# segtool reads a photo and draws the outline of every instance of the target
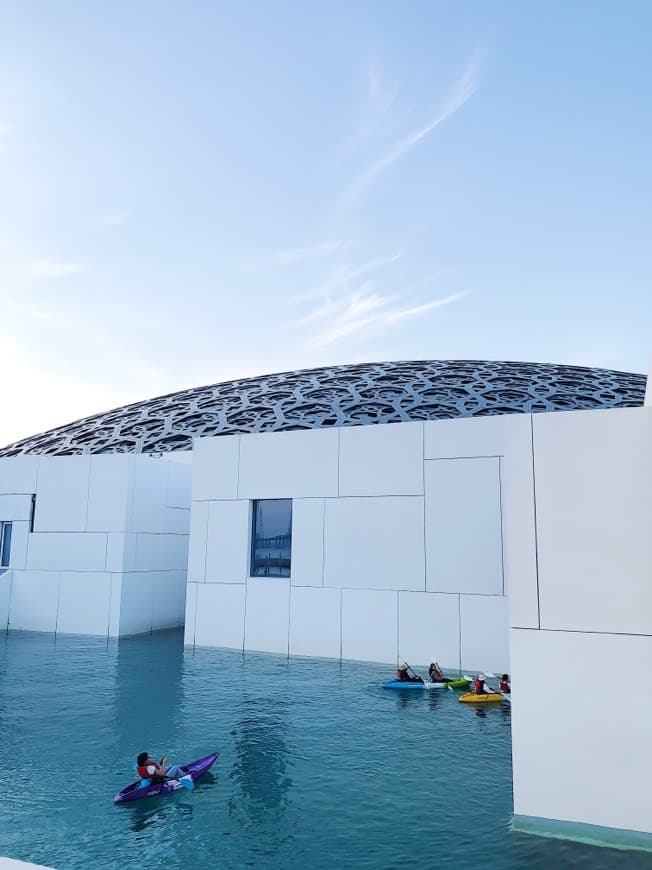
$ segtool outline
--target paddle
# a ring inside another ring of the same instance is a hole
[[[415,672],[408,663],[404,661],[404,664],[407,669],[416,677],[419,682],[423,683],[425,682],[422,677]]]

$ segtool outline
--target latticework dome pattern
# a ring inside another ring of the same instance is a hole
[[[643,405],[646,380],[644,375],[572,366],[510,362],[460,361],[412,361],[348,365],[288,372],[226,382],[182,391],[98,414],[0,448],[0,457],[27,454],[69,455],[87,453],[148,453],[191,449],[193,437],[467,417],[532,412],[631,407]]]

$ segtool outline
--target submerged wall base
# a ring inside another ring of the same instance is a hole
[[[634,850],[652,852],[652,834],[643,832],[619,829],[577,822],[565,821],[518,815],[514,815],[512,823],[512,830],[521,833],[525,833],[543,837],[576,841],[595,846],[606,847],[622,850]]]

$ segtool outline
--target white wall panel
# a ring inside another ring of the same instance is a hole
[[[185,570],[187,565],[187,536],[183,535],[149,534],[144,533],[136,535],[135,571],[152,571]]]
[[[163,461],[167,467],[167,488],[165,504],[169,507],[189,509],[191,502],[192,470],[191,464],[175,462],[166,457]]]
[[[34,570],[102,571],[106,568],[107,535],[99,533],[35,533],[29,535],[27,559],[27,568]]]
[[[149,632],[152,628],[153,612],[153,594],[154,572],[135,572],[122,574],[122,593],[120,619],[120,634],[124,636]]]
[[[652,520],[652,408],[621,409],[534,415],[534,443],[538,540],[539,592],[542,628],[652,634],[652,562],[650,544]]]
[[[29,522],[20,522],[12,521],[12,527],[10,553],[10,567],[16,569],[25,569],[27,565],[27,554],[29,534]]]
[[[343,496],[423,495],[423,424],[419,422],[345,427],[340,430],[339,493]]]
[[[459,669],[461,664],[460,643],[459,596],[446,594],[419,592],[399,592],[399,659],[414,665],[429,665],[432,656],[444,669]]]
[[[120,632],[121,603],[122,591],[122,573],[111,573],[109,617],[109,637],[118,637]]]
[[[245,649],[288,654],[290,581],[285,579],[250,579],[247,584],[245,620]]]
[[[290,638],[289,649],[291,655],[304,655],[340,658],[341,630],[340,622],[341,600],[341,591],[336,589],[301,587],[292,586],[290,593]]]
[[[6,495],[0,494],[0,522],[5,521],[29,521],[31,512],[31,495]]]
[[[326,500],[324,575],[326,586],[386,589],[404,589],[423,590],[425,585],[424,558],[424,522],[422,497],[371,497],[367,498],[343,498]]]
[[[112,532],[107,534],[106,563],[106,570],[109,572],[121,572],[124,570],[135,570],[133,564],[128,567],[125,566],[125,544],[127,536],[123,533]]]
[[[16,571],[13,575],[10,606],[9,627],[13,630],[26,630],[50,632],[54,632],[56,628],[58,606],[59,584],[59,576],[58,572],[24,571]]]
[[[192,478],[192,500],[225,500],[238,498],[237,489],[240,442],[240,435],[195,439],[193,445]]]
[[[463,670],[477,672],[484,669],[498,673],[509,672],[509,657],[508,605],[507,598],[500,596],[493,596],[460,595],[461,644],[461,666]]]
[[[292,585],[323,586],[323,556],[325,503],[325,499],[294,499],[292,505],[292,533],[291,578]]]
[[[246,588],[244,584],[192,584],[197,590],[197,614],[195,634],[195,644],[199,646],[208,646],[223,647],[242,650],[244,641],[245,603]]]
[[[398,628],[397,593],[392,591],[352,589],[344,589],[342,593],[342,658],[392,663],[396,663],[398,650]]]
[[[32,494],[36,492],[37,486],[38,456],[17,456],[15,457],[0,457],[0,493],[16,494],[25,493]]]
[[[57,628],[57,633],[98,635],[107,636],[109,628],[111,597],[111,574],[103,572],[64,572],[60,573],[60,583]]]
[[[497,457],[480,459],[436,460],[426,462],[425,474],[426,486],[426,555],[427,589],[433,591],[491,594],[503,593],[501,515],[499,465]]]
[[[240,468],[238,488],[238,497],[248,499],[316,497],[323,496],[336,496],[338,492],[338,429],[333,429],[249,434],[240,436]]]
[[[210,582],[242,582],[249,574],[249,527],[250,505],[248,501],[213,501],[209,503],[208,538],[206,553],[206,580]]]
[[[426,459],[492,456],[502,455],[504,451],[504,423],[516,415],[499,415],[482,417],[429,421],[424,422],[424,451]]]
[[[4,570],[0,575],[0,631],[6,630],[8,626],[10,607],[12,580],[13,572],[10,570]]]
[[[183,623],[185,601],[183,597],[185,590],[185,573],[180,571],[160,571],[153,574],[153,614],[152,621],[154,630],[179,626]]]
[[[134,472],[132,490],[132,504],[129,531],[136,532],[159,532],[166,527],[166,506],[168,471],[169,463],[164,460],[146,455],[138,455],[133,458],[134,464]]]
[[[123,531],[127,526],[127,517],[130,479],[134,460],[132,456],[122,454],[91,455],[90,470],[90,480],[86,531]]]
[[[197,591],[198,585],[195,583],[188,582],[186,591],[185,608],[184,633],[184,644],[193,646],[195,642],[196,613],[197,611]]]
[[[186,508],[166,507],[165,516],[165,526],[160,531],[175,534],[183,534],[188,535],[190,530],[190,507]]]
[[[532,449],[532,415],[511,415],[506,431],[506,448],[501,470],[502,476],[503,529],[504,549],[505,591],[509,595],[510,625],[532,628],[539,628],[538,587],[535,518],[534,483]]]
[[[188,582],[203,582],[206,577],[206,553],[208,524],[209,502],[193,501],[191,511],[188,568]]]
[[[650,783],[652,779],[652,759],[649,748],[652,713],[652,687],[647,677],[637,683],[633,692],[617,691],[623,684],[623,675],[638,673],[652,662],[652,637],[518,630],[511,630],[510,635],[513,673],[512,732],[514,791],[514,809],[517,814],[652,833],[652,814],[650,810]],[[557,673],[566,677],[554,681],[554,704],[541,703],[541,687]],[[585,687],[578,689],[577,676],[595,674],[598,691]]]
[[[91,456],[87,455],[78,456],[40,456],[34,530],[37,532],[83,532],[86,526]]]

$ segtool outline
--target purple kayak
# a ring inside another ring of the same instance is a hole
[[[125,802],[147,798],[160,795],[167,795],[184,787],[177,781],[169,781],[159,784],[140,787],[140,779],[121,790],[114,798],[115,803]],[[220,754],[214,753],[181,766],[185,775],[190,775],[194,782],[210,769]]]

